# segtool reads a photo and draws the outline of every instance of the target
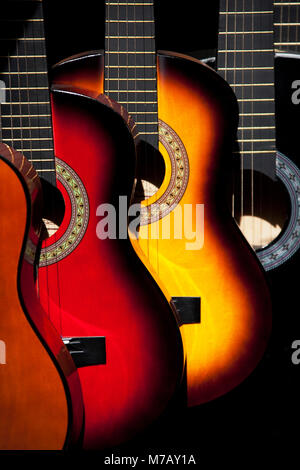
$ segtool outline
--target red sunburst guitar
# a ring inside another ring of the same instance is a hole
[[[67,349],[39,304],[35,288],[34,275],[35,266],[34,262],[36,249],[41,229],[41,189],[39,179],[31,164],[26,160],[22,154],[11,149],[6,145],[0,142],[0,195],[1,205],[0,258],[1,262],[0,277],[1,310],[0,323],[0,450],[59,450],[76,443],[79,439],[83,422],[83,409],[80,384],[76,368]]]
[[[135,199],[141,202],[142,211],[138,236],[130,233],[132,243],[136,251],[164,292],[179,319],[186,352],[188,405],[197,405],[215,398],[234,388],[250,374],[263,356],[271,330],[271,309],[269,293],[263,272],[255,255],[241,234],[227,209],[224,178],[230,167],[229,159],[238,119],[236,99],[226,82],[210,69],[194,59],[165,52],[156,54],[154,40],[154,24],[153,3],[147,0],[143,2],[106,2],[106,46],[105,55],[93,53],[71,58],[56,68],[55,83],[68,83],[89,89],[95,94],[104,92],[107,97],[125,107],[136,123],[134,130],[139,158]],[[200,212],[199,227],[195,232],[196,221],[189,214],[188,204],[194,210],[197,204],[204,204],[204,231]],[[163,233],[164,223],[170,218],[170,230],[166,237]],[[185,233],[184,215],[187,208],[186,216],[191,228],[190,233]],[[183,218],[176,221],[176,210],[181,212]]]
[[[24,151],[42,179],[48,208],[43,218],[54,220],[60,228],[42,245],[37,286],[41,303],[71,353],[79,372],[85,410],[84,448],[101,448],[127,440],[157,418],[166,407],[180,383],[183,371],[183,359],[182,342],[176,319],[163,295],[135,253],[128,238],[100,240],[96,232],[100,218],[97,214],[99,205],[109,203],[117,208],[119,195],[131,195],[134,177],[135,156],[133,139],[124,121],[118,114],[85,91],[66,87],[55,87],[52,93],[55,160],[53,154],[52,128],[45,55],[42,2],[32,2],[27,8],[24,3],[27,21],[23,33],[16,29],[17,44],[15,54],[3,53],[8,59],[6,82],[9,105],[2,105],[3,140]],[[125,233],[127,228],[127,219],[125,206]]]

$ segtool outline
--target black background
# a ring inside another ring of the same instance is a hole
[[[199,466],[209,457],[211,464],[216,459],[228,463],[240,458],[240,468],[244,468],[246,462],[253,458],[257,466],[263,459],[271,464],[281,452],[287,458],[297,447],[299,439],[299,415],[300,393],[298,368],[291,363],[291,343],[300,337],[298,282],[299,252],[290,262],[267,275],[273,297],[273,330],[272,337],[264,358],[253,374],[238,387],[227,395],[203,406],[188,410],[175,407],[165,419],[130,443],[99,455],[97,466],[102,464],[104,455],[146,455],[150,452],[164,454],[168,453],[187,454],[193,453]],[[214,55],[217,42],[218,0],[186,2],[179,3],[168,0],[162,0],[155,5],[157,49],[161,49],[187,53],[199,58]],[[70,55],[85,51],[104,48],[104,0],[79,2],[56,0],[44,0],[49,66]],[[297,129],[299,125],[299,112],[291,117],[290,107],[284,97],[284,83],[289,81],[282,69],[277,74],[277,88],[281,91],[277,98],[277,109],[281,116],[278,140],[282,151],[289,150],[295,160],[298,156]],[[292,71],[293,79],[300,79],[300,73]]]
[[[104,49],[104,29],[105,7],[104,0],[77,2],[66,0],[44,0],[45,23],[47,30],[48,58],[50,66],[62,59],[77,53],[91,50]],[[186,1],[184,5],[178,2],[170,0],[155,1],[156,33],[156,41],[157,49],[188,53],[198,56],[205,57],[211,53],[216,46],[217,40],[218,0],[200,1]]]

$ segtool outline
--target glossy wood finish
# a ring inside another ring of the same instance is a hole
[[[241,234],[227,209],[226,194],[227,180],[230,176],[232,145],[238,118],[236,101],[228,86],[215,72],[198,61],[168,53],[160,53],[158,57],[158,114],[179,136],[187,151],[190,168],[188,186],[180,204],[204,204],[205,215],[204,224],[204,247],[196,251],[186,250],[186,239],[177,240],[171,232],[171,239],[146,240],[150,227],[141,227],[138,243],[132,239],[135,249],[169,300],[175,296],[201,296],[201,324],[182,325],[181,331],[186,351],[188,402],[190,406],[209,401],[233,389],[251,373],[263,356],[271,330],[271,309],[269,292],[263,272],[255,255]],[[153,198],[144,202],[145,207],[156,200],[166,188],[171,174],[171,164],[166,150],[160,145],[166,168],[165,179],[161,187]],[[71,62],[67,61],[64,65],[66,71],[76,68],[84,68],[84,62],[94,60],[94,76],[99,78],[99,61],[82,56]],[[57,66],[54,81],[66,84],[63,67]],[[103,87],[98,87],[95,77],[94,82],[90,79],[89,86],[93,93],[103,92]],[[151,228],[155,234],[161,229],[161,222],[155,222]]]
[[[180,204],[184,212],[184,204],[204,204],[204,244],[200,250],[186,250],[187,237],[177,241],[172,232],[170,240],[159,239],[159,243],[144,240],[140,233],[140,244],[150,260],[151,265],[165,286],[170,296],[196,296],[201,298],[201,324],[182,325],[181,329],[187,354],[188,405],[197,405],[215,398],[231,390],[250,374],[261,358],[266,347],[271,327],[271,309],[269,293],[262,270],[256,257],[242,236],[229,213],[226,202],[226,182],[231,166],[228,156],[237,121],[236,103],[229,88],[212,70],[198,62],[184,57],[161,54],[158,58],[158,90],[159,118],[168,124],[180,137],[187,151],[190,169],[188,185]],[[161,222],[155,222],[155,230],[161,230]],[[160,147],[167,165],[166,151]]]
[[[163,412],[180,382],[183,370],[183,356],[181,336],[174,316],[166,300],[133,250],[129,239],[109,239],[101,240],[97,237],[96,228],[102,217],[96,215],[98,206],[103,203],[114,205],[118,213],[119,195],[130,196],[133,182],[135,159],[133,138],[123,120],[118,114],[89,96],[88,92],[73,88],[55,86],[52,93],[53,109],[53,127],[56,156],[68,164],[79,177],[87,193],[89,209],[89,221],[83,238],[74,251],[59,261],[39,269],[39,293],[41,301],[62,337],[91,336],[105,336],[107,364],[82,367],[79,371],[85,407],[84,448],[97,449],[117,444],[128,440],[152,422]],[[71,219],[72,211],[69,194],[58,180],[58,186],[64,198],[65,206],[64,219],[57,233],[45,241],[44,247],[49,246],[62,236]]]
[[[68,352],[38,302],[35,288],[33,254],[38,241],[41,222],[40,213],[40,189],[38,177],[33,168],[21,154],[0,143],[0,193],[1,205],[0,256],[1,265],[0,274],[0,292],[1,302],[0,325],[0,339],[5,343],[6,359],[0,366],[0,450],[60,450],[78,440],[82,425],[83,413],[80,385],[74,364]]]

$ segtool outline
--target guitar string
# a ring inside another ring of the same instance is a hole
[[[225,43],[224,47],[222,47],[223,43],[222,42],[222,36],[220,41],[219,42],[220,48],[225,50],[224,57],[224,65],[221,59],[220,62],[224,67],[224,73],[223,71],[225,81],[228,81],[228,76],[227,78],[228,72],[228,61],[229,57],[228,52],[228,35],[229,27],[228,23],[229,19],[229,5],[228,0],[226,0],[225,5]],[[232,216],[235,217],[235,210],[236,202],[235,198],[236,178],[234,174],[233,179],[233,186],[232,190],[233,194],[232,199]],[[220,17],[220,21],[221,19],[223,17]],[[219,57],[220,59],[220,55],[219,53]]]
[[[32,162],[33,155],[32,154],[32,130],[31,132],[32,125],[30,112],[30,108],[29,101],[30,103],[29,86],[28,66],[27,55],[27,42],[28,41],[24,40],[24,53],[25,57],[24,59],[25,63],[26,79],[26,92],[27,102],[28,100],[27,108],[29,128],[29,137],[30,139],[29,144],[30,148],[29,152],[30,158],[28,159]],[[24,24],[24,31],[23,33],[24,35],[25,40],[27,36],[26,28],[26,24]],[[33,45],[32,46],[34,51],[33,56],[35,53],[35,41],[33,41]],[[33,28],[34,30],[34,25]]]
[[[150,81],[150,83],[154,83],[154,87],[152,89],[154,97],[153,101],[155,101],[154,105],[152,105],[155,111],[154,119],[150,118],[150,122],[155,122],[154,127],[155,125],[155,145],[157,148],[157,152],[159,152],[159,138],[158,115],[158,97],[157,76],[157,72],[154,68],[155,80],[154,82]],[[157,61],[155,37],[155,18],[154,1],[151,9],[152,13],[151,18],[152,21],[150,29],[151,30],[150,35],[152,38],[149,39],[150,44],[152,45],[151,52],[155,52],[155,55],[150,54],[150,56],[155,58],[151,60],[150,65],[157,65]],[[160,271],[159,258],[159,245],[160,239],[163,235],[162,231],[163,229],[163,224],[160,218],[157,224],[158,230],[160,231],[156,239],[157,257],[157,270],[158,276]],[[155,163],[156,169],[155,174],[159,173],[158,172],[158,163],[155,159]],[[158,197],[157,190],[156,193],[155,201],[157,204]],[[171,219],[171,215],[166,216]],[[173,218],[174,216],[174,210],[173,212]],[[160,206],[158,209],[160,210]],[[147,39],[144,40],[147,41]]]
[[[254,18],[255,14],[251,14],[251,43],[252,47],[251,68],[252,68],[251,73],[251,128],[252,126],[251,133],[251,169],[250,173],[251,181],[250,185],[251,195],[251,209],[252,231],[252,241],[254,238],[254,224],[253,220],[254,212],[254,186],[253,188],[254,182],[254,128],[253,130],[254,124],[254,68],[254,25]],[[255,11],[255,2],[252,0],[252,11]],[[259,48],[262,49],[260,42],[260,37],[258,40]]]
[[[299,19],[299,8],[297,5],[296,10],[296,25],[297,23],[295,30],[296,28],[296,37],[295,39],[298,44],[298,35],[299,25],[298,27]],[[298,50],[298,47],[296,47],[296,50]]]
[[[291,8],[289,4],[288,6],[287,13],[288,13],[287,17],[287,21],[288,25],[287,26],[287,31],[288,41],[289,43],[290,35],[290,26],[289,26],[291,19],[290,12],[290,8]],[[294,50],[294,47],[293,48]]]
[[[118,69],[117,67],[118,73],[118,80],[117,85],[118,89],[117,94],[118,98],[117,100],[119,103],[120,99],[120,20],[119,22],[120,16],[120,0],[118,0],[117,5],[117,16],[118,20],[117,25],[117,61]],[[115,41],[115,39],[112,40]]]
[[[243,182],[244,184],[244,102],[243,98],[244,98],[245,87],[243,86],[242,87],[242,102],[241,100],[242,105],[241,128],[240,132],[241,138],[241,149],[242,151],[240,156],[241,162],[241,186],[244,190]],[[243,34],[242,37],[242,51],[241,55],[242,77],[242,85],[244,85],[245,81],[244,74],[245,74],[244,69],[245,57],[244,53],[245,45],[245,34]],[[243,1],[243,11],[242,20],[243,22],[242,31],[245,31],[245,4],[244,0]],[[241,201],[241,209],[242,207],[242,199]]]
[[[236,60],[237,62],[236,51],[237,47],[236,46],[237,34],[234,34],[233,37],[233,44],[232,49],[234,50],[233,55],[233,61],[232,65],[233,69],[232,78],[230,78],[230,71],[228,71],[228,81],[227,78],[227,68],[230,69],[231,65],[231,63],[227,63],[226,68],[226,73],[225,78],[228,83],[232,82],[231,83],[236,94],[236,87],[234,86],[236,82]],[[237,16],[235,12],[237,11],[237,0],[235,0],[233,5],[234,12],[233,16],[229,15],[229,5],[228,3],[228,8],[226,12],[226,18],[228,19],[226,23],[226,35],[225,35],[227,39],[226,44],[226,51],[228,47],[229,33],[230,29],[231,31],[230,20],[233,21],[232,29],[234,33],[236,32],[236,30]],[[238,130],[236,137],[238,143]],[[228,59],[230,59],[230,56],[228,56]],[[242,161],[241,159],[241,163],[242,165]]]
[[[8,114],[10,118],[10,130],[11,142],[11,146],[14,147],[14,135],[13,128],[14,130],[13,124],[13,120],[12,101],[12,81],[11,70],[10,55],[10,51],[8,46],[8,74],[9,94],[9,110]]]
[[[51,316],[50,299],[50,291],[48,271],[48,266],[46,266],[46,280],[47,302],[47,313],[50,320],[52,320]],[[29,124],[30,130],[29,129],[30,137],[30,144],[32,141],[32,122],[30,114],[29,103],[28,105]],[[33,126],[39,129],[35,129],[37,137],[39,135],[40,119],[39,119],[39,106],[37,105],[38,112],[36,113],[38,117],[36,118],[37,126]],[[26,74],[27,80],[27,101],[30,102],[29,86],[28,77],[28,73]],[[32,46],[33,54],[31,55],[35,56],[37,51],[36,50],[36,42],[38,41],[33,41]],[[35,75],[34,80],[34,87],[38,87],[37,75]],[[32,58],[34,65],[33,69],[37,72],[35,57]],[[25,54],[27,57],[27,46],[25,40]],[[27,70],[27,59],[25,59],[26,65],[26,72]],[[41,168],[44,169],[43,162],[42,163]],[[33,31],[35,27],[33,24]],[[40,37],[37,33],[37,37]],[[41,146],[38,144],[40,149]],[[40,17],[41,15],[37,15]],[[34,32],[33,35],[34,38]]]
[[[18,135],[20,131],[20,135],[21,152],[24,156],[23,136],[23,121],[21,105],[21,89],[20,91],[21,85],[20,74],[19,57],[19,53],[18,40],[16,40],[16,53],[17,57],[16,61],[17,79],[17,85],[18,89],[17,96],[18,96],[17,101],[19,101],[19,106],[18,104],[20,119],[20,125],[19,132],[17,132],[17,136]],[[25,29],[23,25],[23,33]]]
[[[150,186],[148,181],[149,177],[149,173],[152,174],[150,167],[149,169],[150,164],[152,167],[151,159],[149,159],[149,148],[151,140],[151,134],[149,134],[149,139],[145,133],[144,138],[146,144],[144,147],[145,154],[146,170],[147,180],[145,186],[146,190],[149,191]],[[157,272],[158,268],[157,264],[158,250],[157,239],[155,243],[155,236],[154,239],[154,244],[152,240],[153,234],[153,225],[150,218],[149,230],[150,232],[148,239],[148,245],[149,243],[148,252],[148,258],[151,252],[151,245],[154,246],[153,253],[155,253],[155,258],[156,264],[155,268]],[[147,93],[144,93],[142,101],[144,102],[143,106],[145,114],[144,115],[144,119],[143,130],[146,134],[148,128],[148,113],[145,112],[149,109],[150,110],[153,105],[153,104],[148,108],[146,102],[147,104]],[[146,75],[146,70],[145,65],[147,65],[146,50],[146,40],[142,38],[142,51],[144,52],[143,57],[143,64],[142,75],[144,78],[144,84],[143,89],[146,90],[146,83],[145,79]],[[148,13],[148,9],[145,4],[142,7],[143,13],[142,17],[144,21],[149,18],[146,15],[146,10]],[[145,23],[142,23],[142,36],[145,36]],[[154,172],[156,173],[156,168],[154,168]],[[155,203],[155,198],[153,202]],[[149,192],[148,195],[149,198]],[[149,214],[152,215],[152,213]]]
[[[47,169],[47,163],[44,157],[48,152],[52,154],[52,163],[51,174],[53,173],[53,180],[56,181],[56,168],[54,152],[54,143],[52,132],[52,112],[49,101],[45,106],[46,111],[45,114],[50,114],[50,118],[43,119],[47,122],[49,128],[48,128],[46,133],[48,137],[48,147],[53,149],[46,152],[41,151],[41,165],[42,169]],[[56,282],[57,294],[58,310],[59,330],[60,336],[63,336],[62,312],[61,301],[60,278],[60,270],[57,250],[54,254],[55,258],[55,262],[52,268],[56,273]],[[45,34],[43,7],[41,3],[40,8],[40,13],[39,18],[43,21],[39,22],[41,30],[39,30],[39,26],[37,26],[36,31],[37,36],[43,38],[40,46],[38,49],[38,45],[34,44],[34,48],[35,54],[34,53],[35,70],[38,70],[36,59],[36,51],[42,56],[46,57]],[[52,281],[50,284],[50,265],[48,259],[46,258],[45,263],[46,265],[44,269],[46,270],[47,288],[48,315],[51,320],[50,294],[50,290],[52,287]],[[55,199],[51,189],[51,194],[47,201],[46,201],[50,208],[50,212],[53,211],[55,204]],[[41,128],[43,123],[40,116],[40,107],[38,104],[38,126],[37,133],[41,140]],[[53,234],[49,234],[52,239],[51,245],[56,245],[58,241],[58,235],[56,230]],[[50,91],[48,87],[46,103],[50,98]],[[44,70],[47,73],[47,63],[45,57]],[[39,85],[38,74],[36,77],[36,87]],[[40,140],[39,147],[41,150],[43,147]],[[49,88],[48,74],[46,80]],[[38,95],[37,89],[35,94]],[[52,178],[49,178],[50,182]]]
[[[55,322],[55,320],[52,316],[52,314],[50,302],[51,296],[50,294],[52,286],[52,283],[50,283],[50,265],[46,256],[45,265],[44,269],[45,269],[47,292],[47,310],[49,319]],[[56,260],[53,268],[56,272],[56,282],[57,292],[60,293],[59,286],[59,270],[58,266],[57,255],[55,251],[55,256]],[[58,293],[58,298],[59,324],[58,331],[62,337],[62,320],[61,307],[60,296]],[[40,131],[41,123],[40,118],[38,112],[38,121],[37,119],[38,125],[37,133],[40,137]],[[56,243],[57,241],[57,237],[55,233],[53,237],[53,242]],[[45,165],[44,158],[41,166],[43,170]],[[50,207],[53,207],[53,203],[48,200],[46,204],[50,203]],[[36,79],[36,87],[38,86],[38,82]],[[40,17],[43,18],[43,14],[41,14]],[[39,37],[43,37],[42,33]],[[37,69],[35,62],[35,70]],[[55,167],[55,161],[54,163],[54,169]],[[34,46],[35,49],[35,43]],[[39,110],[39,105],[38,108]],[[54,158],[54,153],[53,156]],[[51,198],[52,200],[52,195]]]
[[[59,317],[59,331],[62,338],[63,334],[63,322],[62,305],[60,275],[60,264],[58,258],[58,253],[56,250],[54,254],[55,258],[55,263],[52,269],[54,269],[56,273],[56,279],[57,297]],[[48,124],[49,128],[47,134],[49,139],[50,146],[48,146],[54,150],[49,150],[49,154],[52,154],[52,162],[53,178],[48,178],[52,180],[51,184],[57,181],[56,174],[56,166],[54,148],[54,140],[52,132],[52,109],[49,101],[48,108],[50,113],[46,112],[45,114],[50,114],[50,118],[46,118],[45,120]],[[43,7],[41,4],[41,20],[42,18],[41,27],[42,31],[39,37],[44,38],[41,48],[41,55],[46,56],[46,43]],[[50,197],[48,203],[52,212],[54,208],[55,204],[55,198],[52,192],[53,188],[52,187]],[[49,234],[54,242],[50,243],[56,246],[59,239],[58,231],[55,231],[54,234]],[[49,276],[51,268],[47,259],[46,259],[47,281],[51,287]],[[47,73],[47,84],[48,88],[47,93],[47,99],[46,101],[50,100],[50,94],[48,75]],[[39,117],[39,123],[38,130],[40,136],[41,134],[41,123]],[[43,159],[42,164],[43,168],[47,167],[47,163]],[[47,72],[47,63],[45,58],[45,71]],[[50,298],[50,291],[48,294],[48,298]],[[49,316],[50,314],[50,306],[49,304]]]

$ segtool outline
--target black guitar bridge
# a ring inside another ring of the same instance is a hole
[[[101,365],[106,364],[106,346],[105,337],[66,337],[61,338],[69,351],[72,357],[77,368],[95,365]]]
[[[180,325],[187,324],[193,324],[201,322],[201,297],[172,297],[170,304],[177,318]]]

